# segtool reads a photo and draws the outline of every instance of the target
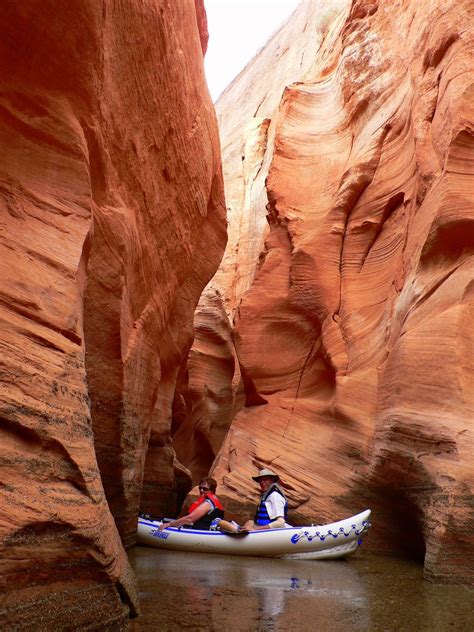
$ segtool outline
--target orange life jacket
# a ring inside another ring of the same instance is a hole
[[[224,508],[216,495],[211,492],[206,492],[199,497],[189,508],[188,513],[189,514],[202,504],[208,500],[211,505],[212,509],[205,515],[192,525],[190,525],[186,528],[192,528],[205,530],[209,528],[212,521],[216,518],[224,518]]]

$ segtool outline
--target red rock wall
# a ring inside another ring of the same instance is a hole
[[[221,131],[230,227],[229,246],[215,281],[230,313],[236,313],[234,338],[241,367],[265,405],[245,407],[235,418],[212,471],[220,481],[220,492],[232,512],[249,515],[257,495],[250,477],[259,467],[273,467],[283,476],[294,521],[326,521],[370,507],[375,511],[371,545],[387,552],[403,552],[424,560],[426,577],[451,581],[472,581],[474,460],[472,354],[474,208],[473,15],[469,1],[425,2],[306,1],[222,96],[217,105]]]
[[[1,13],[0,70],[0,241],[1,392],[0,397],[2,460],[0,526],[2,573],[7,593],[2,602],[3,623],[17,629],[62,629],[72,624],[75,629],[98,626],[126,630],[128,618],[138,610],[134,579],[122,545],[133,542],[148,442],[151,433],[144,497],[158,499],[166,478],[174,478],[173,453],[169,436],[175,383],[192,339],[193,313],[201,292],[219,263],[226,241],[222,181],[215,116],[203,75],[202,52],[207,36],[197,28],[206,23],[202,3],[187,2],[86,0],[70,3],[29,1],[8,3]]]
[[[195,313],[194,343],[185,366],[185,373],[176,394],[173,412],[172,439],[179,462],[189,470],[194,485],[207,475],[222,445],[232,420],[245,403],[245,390],[232,338],[231,327],[219,293],[210,286],[203,293]],[[184,493],[190,491],[188,486]]]

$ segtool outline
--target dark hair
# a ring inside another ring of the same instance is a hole
[[[217,482],[214,478],[210,477],[205,477],[200,481],[199,485],[203,485],[204,484],[208,486],[210,490],[214,493],[216,490],[217,486]]]

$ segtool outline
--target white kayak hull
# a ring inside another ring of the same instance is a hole
[[[347,519],[321,526],[308,526],[256,531],[240,537],[225,534],[218,531],[205,531],[180,528],[168,528],[160,532],[158,528],[161,522],[139,517],[137,539],[138,543],[164,549],[218,554],[252,556],[275,557],[298,559],[335,559],[348,557],[354,553],[362,542],[370,526],[370,509]]]

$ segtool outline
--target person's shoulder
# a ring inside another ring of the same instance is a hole
[[[280,500],[285,501],[286,499],[283,493],[283,492],[278,489],[273,489],[275,490],[272,490],[268,497],[268,499],[277,500],[277,499]]]
[[[284,495],[283,491],[278,487],[274,487],[271,492],[270,495],[272,495],[276,494],[282,496]]]
[[[217,499],[217,498],[214,494],[210,493],[208,493],[207,495],[206,493],[205,501],[207,501],[214,509]]]
[[[267,500],[270,499],[274,500],[279,499],[283,497],[281,493],[277,490],[276,489],[272,491],[271,491],[267,498]]]

